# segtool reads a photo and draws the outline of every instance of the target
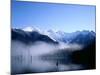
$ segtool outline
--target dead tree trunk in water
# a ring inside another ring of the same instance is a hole
[[[58,62],[57,60],[56,65],[57,69],[56,69],[58,72]]]

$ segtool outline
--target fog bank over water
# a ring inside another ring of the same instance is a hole
[[[42,72],[53,71],[57,71],[57,70],[61,71],[66,70],[77,69],[82,68],[81,65],[77,65],[73,63],[67,64],[66,65],[61,63],[60,62],[58,68],[56,64],[59,61],[61,61],[59,57],[57,58],[59,59],[54,59],[58,57],[51,58],[53,59],[51,60],[50,61],[41,59],[42,56],[57,53],[55,52],[59,52],[59,49],[61,52],[61,48],[63,50],[67,50],[67,49],[72,51],[76,50],[80,50],[82,47],[81,45],[75,44],[68,44],[70,45],[62,43],[61,43],[57,45],[47,43],[43,42],[37,42],[33,44],[25,44],[19,41],[12,41],[11,52],[12,61],[11,62],[12,72],[17,73],[21,73],[28,72],[25,70],[29,70],[29,72]],[[65,58],[67,57],[62,57]]]
[[[32,53],[33,56],[36,56],[49,53],[51,52],[51,53],[55,51],[57,51],[61,49],[70,50],[79,50],[83,48],[83,46],[78,44],[72,44],[60,43],[56,45],[43,42],[37,42],[33,44],[25,44],[21,42],[17,41],[12,41],[12,54],[15,55],[16,55],[16,52],[19,54],[23,52],[26,52],[27,50],[28,53]],[[23,53],[23,54],[24,54],[25,53]]]

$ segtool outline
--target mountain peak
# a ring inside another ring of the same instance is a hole
[[[35,31],[40,32],[40,30],[38,28],[34,27],[26,27],[22,29],[22,30],[30,32]]]
[[[25,31],[29,31],[29,32],[33,31],[33,28],[31,27],[26,27],[22,29]]]

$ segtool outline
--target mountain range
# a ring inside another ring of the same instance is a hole
[[[72,33],[68,33],[61,31],[54,32],[53,30],[41,31],[37,28],[27,27],[28,28],[20,29],[13,29],[13,27],[11,31],[12,33],[12,40],[16,40],[26,43],[33,43],[39,41],[50,43],[54,44],[58,44],[59,42],[68,43],[68,44],[71,43],[75,43],[85,45],[87,45],[93,42],[94,40],[95,42],[96,35],[97,34],[93,31],[86,30],[73,32]]]

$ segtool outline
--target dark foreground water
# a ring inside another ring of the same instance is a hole
[[[60,60],[62,59],[57,59],[57,61],[54,57],[54,59],[52,58],[50,59],[49,57],[48,61],[44,60],[39,57],[36,57],[32,56],[34,57],[31,56],[26,58],[22,56],[12,56],[12,63],[11,67],[12,73],[17,74],[30,73],[34,73],[47,72],[51,72],[62,71],[77,70],[84,68],[81,66],[83,65],[78,65],[73,63],[69,63],[63,64],[64,63]]]

